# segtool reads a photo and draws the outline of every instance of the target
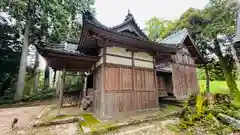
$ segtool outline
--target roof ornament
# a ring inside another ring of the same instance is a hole
[[[129,19],[133,18],[133,16],[131,12],[130,13],[130,9],[128,9],[128,13],[125,18],[124,21],[128,20]]]
[[[84,19],[92,20],[93,19],[93,15],[90,11],[86,10],[82,11],[83,20]]]

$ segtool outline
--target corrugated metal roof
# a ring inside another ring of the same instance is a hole
[[[182,43],[185,39],[188,34],[188,32],[186,28],[183,29],[165,38],[161,41],[160,40],[161,43],[172,44],[176,44],[177,45]]]

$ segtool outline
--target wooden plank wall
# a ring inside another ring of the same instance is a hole
[[[101,70],[102,72],[101,68],[103,67],[99,67],[94,74],[94,83],[95,81],[94,86],[94,91],[95,89],[93,96],[93,112],[97,114],[100,114],[101,112],[101,90],[100,90],[102,81],[101,78]]]
[[[158,104],[157,103],[157,92],[155,83],[154,79],[155,71],[150,69],[138,69],[132,70],[131,66],[130,68],[124,67],[106,67],[105,72],[105,81],[104,79],[105,85],[104,101],[105,103],[105,115],[110,116],[112,116],[120,113],[139,110],[153,108],[157,108]],[[134,72],[134,82],[133,84],[132,80],[133,70]],[[135,84],[135,86],[132,85]]]
[[[173,85],[174,95],[178,98],[184,98],[188,96],[189,94],[198,92],[199,91],[197,79],[196,67],[194,61],[189,54],[188,54],[180,52],[173,56],[174,62],[173,64],[172,62],[172,75]]]
[[[159,97],[162,97],[167,96],[167,87],[164,80],[163,76],[157,76],[158,89],[158,93]]]

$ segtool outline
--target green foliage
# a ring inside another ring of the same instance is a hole
[[[69,92],[72,91],[77,91],[83,88],[83,84],[84,78],[83,76],[76,76],[76,74],[72,75],[74,76],[68,75],[70,76],[66,76],[65,81],[65,87],[66,87],[65,89],[67,90],[64,90]]]
[[[5,90],[4,91],[4,97],[3,95],[0,99],[0,101],[7,100],[13,100],[14,95],[15,91],[15,89],[13,88],[9,88]]]
[[[211,82],[212,81],[219,80],[224,81],[225,79],[223,71],[219,63],[220,62],[215,61],[217,62],[212,62],[212,63],[208,65],[209,74]],[[197,71],[197,76],[199,80],[204,80],[206,79],[205,74],[205,69],[203,68],[198,68]],[[234,70],[233,69],[233,73],[232,73],[234,78],[236,79],[237,78],[236,73],[238,71]]]
[[[148,36],[151,40],[156,41],[161,39],[167,36],[168,32],[173,30],[174,26],[174,22],[166,20],[161,20],[155,17],[153,17],[150,19],[145,23],[147,27],[145,29],[146,32],[147,30]]]
[[[205,70],[200,68],[197,68],[197,76],[198,80],[206,80],[205,74]]]
[[[204,111],[204,97],[201,95],[197,95],[196,100],[196,109],[197,115],[202,115]]]
[[[174,21],[174,28],[169,29],[161,26],[163,33],[160,31],[158,32],[161,33],[156,35],[168,35],[173,32],[180,29],[187,28],[198,46],[205,59],[213,63],[208,64],[214,68],[210,73],[211,79],[216,79],[221,80],[225,79],[230,92],[232,93],[232,96],[238,95],[237,93],[238,89],[235,80],[234,74],[235,74],[233,70],[235,70],[233,57],[231,53],[231,47],[235,31],[235,22],[237,10],[236,2],[235,4],[233,1],[227,0],[210,0],[208,5],[204,9],[198,10],[199,9],[190,8],[182,14],[179,20]],[[151,27],[149,23],[147,28],[150,28],[158,30],[162,23],[151,23]],[[147,29],[150,34],[152,30]],[[152,32],[154,37],[156,32]],[[161,40],[161,37],[157,36],[158,39]],[[156,19],[160,21],[162,20]],[[152,37],[152,35],[149,36]]]
[[[56,90],[54,89],[49,88],[49,89],[44,90],[40,90],[34,93],[34,94],[35,95],[25,96],[23,100],[26,101],[28,101],[40,100],[52,98],[56,95],[55,94]]]
[[[210,92],[213,93],[218,93],[225,94],[229,93],[229,87],[228,89],[227,85],[225,81],[210,81]],[[201,92],[204,92],[206,87],[206,80],[198,80],[198,83],[200,87]],[[238,86],[239,89],[240,87],[240,81],[236,81],[236,82]]]
[[[11,94],[10,98],[5,97],[5,96],[1,99],[0,100],[0,105],[15,104],[15,103],[24,102],[34,101],[39,100],[50,99],[54,97],[55,95],[55,91],[57,90],[53,89],[48,89],[44,90],[40,90],[34,93],[36,94],[29,96],[30,95],[25,95],[25,97],[21,100],[13,100],[13,95],[12,93],[14,92],[10,92]]]
[[[5,19],[5,17],[0,16],[1,21],[0,28],[0,36],[1,40],[0,45],[0,97],[4,95],[7,100],[10,97],[3,94],[10,91],[7,90],[16,86],[13,85],[16,83],[17,75],[19,68],[21,52],[20,48],[24,41],[19,39],[20,35],[24,35],[24,31],[26,27],[26,25],[30,27],[29,41],[28,45],[41,45],[51,43],[57,43],[65,38],[67,40],[71,38],[79,38],[80,26],[79,20],[82,11],[88,10],[94,13],[94,8],[90,7],[94,4],[94,0],[63,0],[65,1],[57,0],[16,0],[12,1],[6,0],[0,0],[0,11],[5,13],[9,15],[8,20],[16,22],[11,25]],[[24,91],[28,96],[32,87],[33,80],[31,79],[35,76],[34,72],[30,71],[30,80],[26,78],[26,86]]]
[[[31,1],[23,0],[11,1],[7,2],[4,0],[0,0],[0,9],[9,13],[12,17],[16,19],[18,25],[22,32],[27,19],[27,12],[31,13],[30,20],[31,18],[30,40],[34,43],[39,43],[45,37],[46,40],[50,42],[57,42],[66,39],[73,35],[74,37],[78,33],[79,35],[79,29],[79,24],[76,19],[77,15],[81,14],[82,11],[87,10],[94,12],[94,9],[90,6],[94,4],[94,0],[73,0],[75,1],[69,0],[62,1],[56,0],[29,0]]]
[[[21,101],[15,100],[0,100],[0,105],[4,105],[13,104],[20,102]]]
[[[11,92],[8,90],[12,89],[13,86],[16,81],[16,78],[18,71],[20,59],[20,51],[21,51],[20,47],[20,43],[18,39],[19,38],[19,34],[17,33],[18,29],[15,26],[8,24],[6,20],[10,19],[9,18],[5,18],[0,16],[0,20],[2,20],[3,22],[0,21],[0,40],[1,38],[0,47],[0,92],[0,97],[9,92]],[[6,21],[4,24],[4,19]],[[6,95],[9,96],[9,95],[10,94]]]
[[[188,99],[187,103],[188,103],[184,108],[183,112],[180,116],[180,121],[179,128],[180,128],[179,132],[189,134],[187,133],[193,134],[197,134],[200,132],[204,134],[229,134],[238,130],[228,125],[227,126],[224,122],[217,120],[217,115],[220,113],[226,114],[230,116],[238,119],[240,115],[239,110],[240,112],[240,110],[232,105],[231,102],[229,95],[225,94],[215,94],[214,96],[213,94],[214,100],[214,104],[210,106],[205,102],[208,98],[202,95],[196,95],[198,96],[191,95]],[[195,105],[191,104],[195,103]]]

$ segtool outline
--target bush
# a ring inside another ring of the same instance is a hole
[[[0,105],[4,105],[7,104],[5,105],[10,104],[14,104],[19,102],[21,101],[13,100],[0,100]]]
[[[34,93],[34,95],[27,95],[21,100],[13,100],[13,95],[9,95],[9,97],[5,96],[0,99],[0,105],[4,105],[13,104],[21,102],[26,102],[31,101],[42,100],[49,99],[55,97],[55,93],[56,91],[57,90],[53,89],[49,88],[51,89],[41,90],[40,90]],[[8,92],[11,93],[13,92]]]
[[[40,90],[36,92],[32,95],[24,97],[24,99],[22,100],[27,101],[41,100],[46,99],[53,98],[55,95],[56,90],[51,88],[50,89],[42,90]]]
[[[0,101],[5,100],[13,100],[15,91],[17,91],[13,88],[8,88],[8,89],[4,91],[4,97],[3,95],[0,99]]]
[[[234,107],[231,103],[231,98],[226,94],[216,94],[212,96],[214,101],[212,104],[208,104],[207,99],[208,101],[208,96],[200,95],[195,96],[193,95],[189,96],[189,97],[185,105],[183,110],[180,115],[180,125],[179,123],[180,132],[185,132],[193,134],[199,134],[195,131],[200,131],[204,134],[229,134],[237,130],[230,125],[227,125],[223,122],[217,119],[217,114],[222,113],[235,118],[238,119],[240,118],[240,112],[238,108]]]

